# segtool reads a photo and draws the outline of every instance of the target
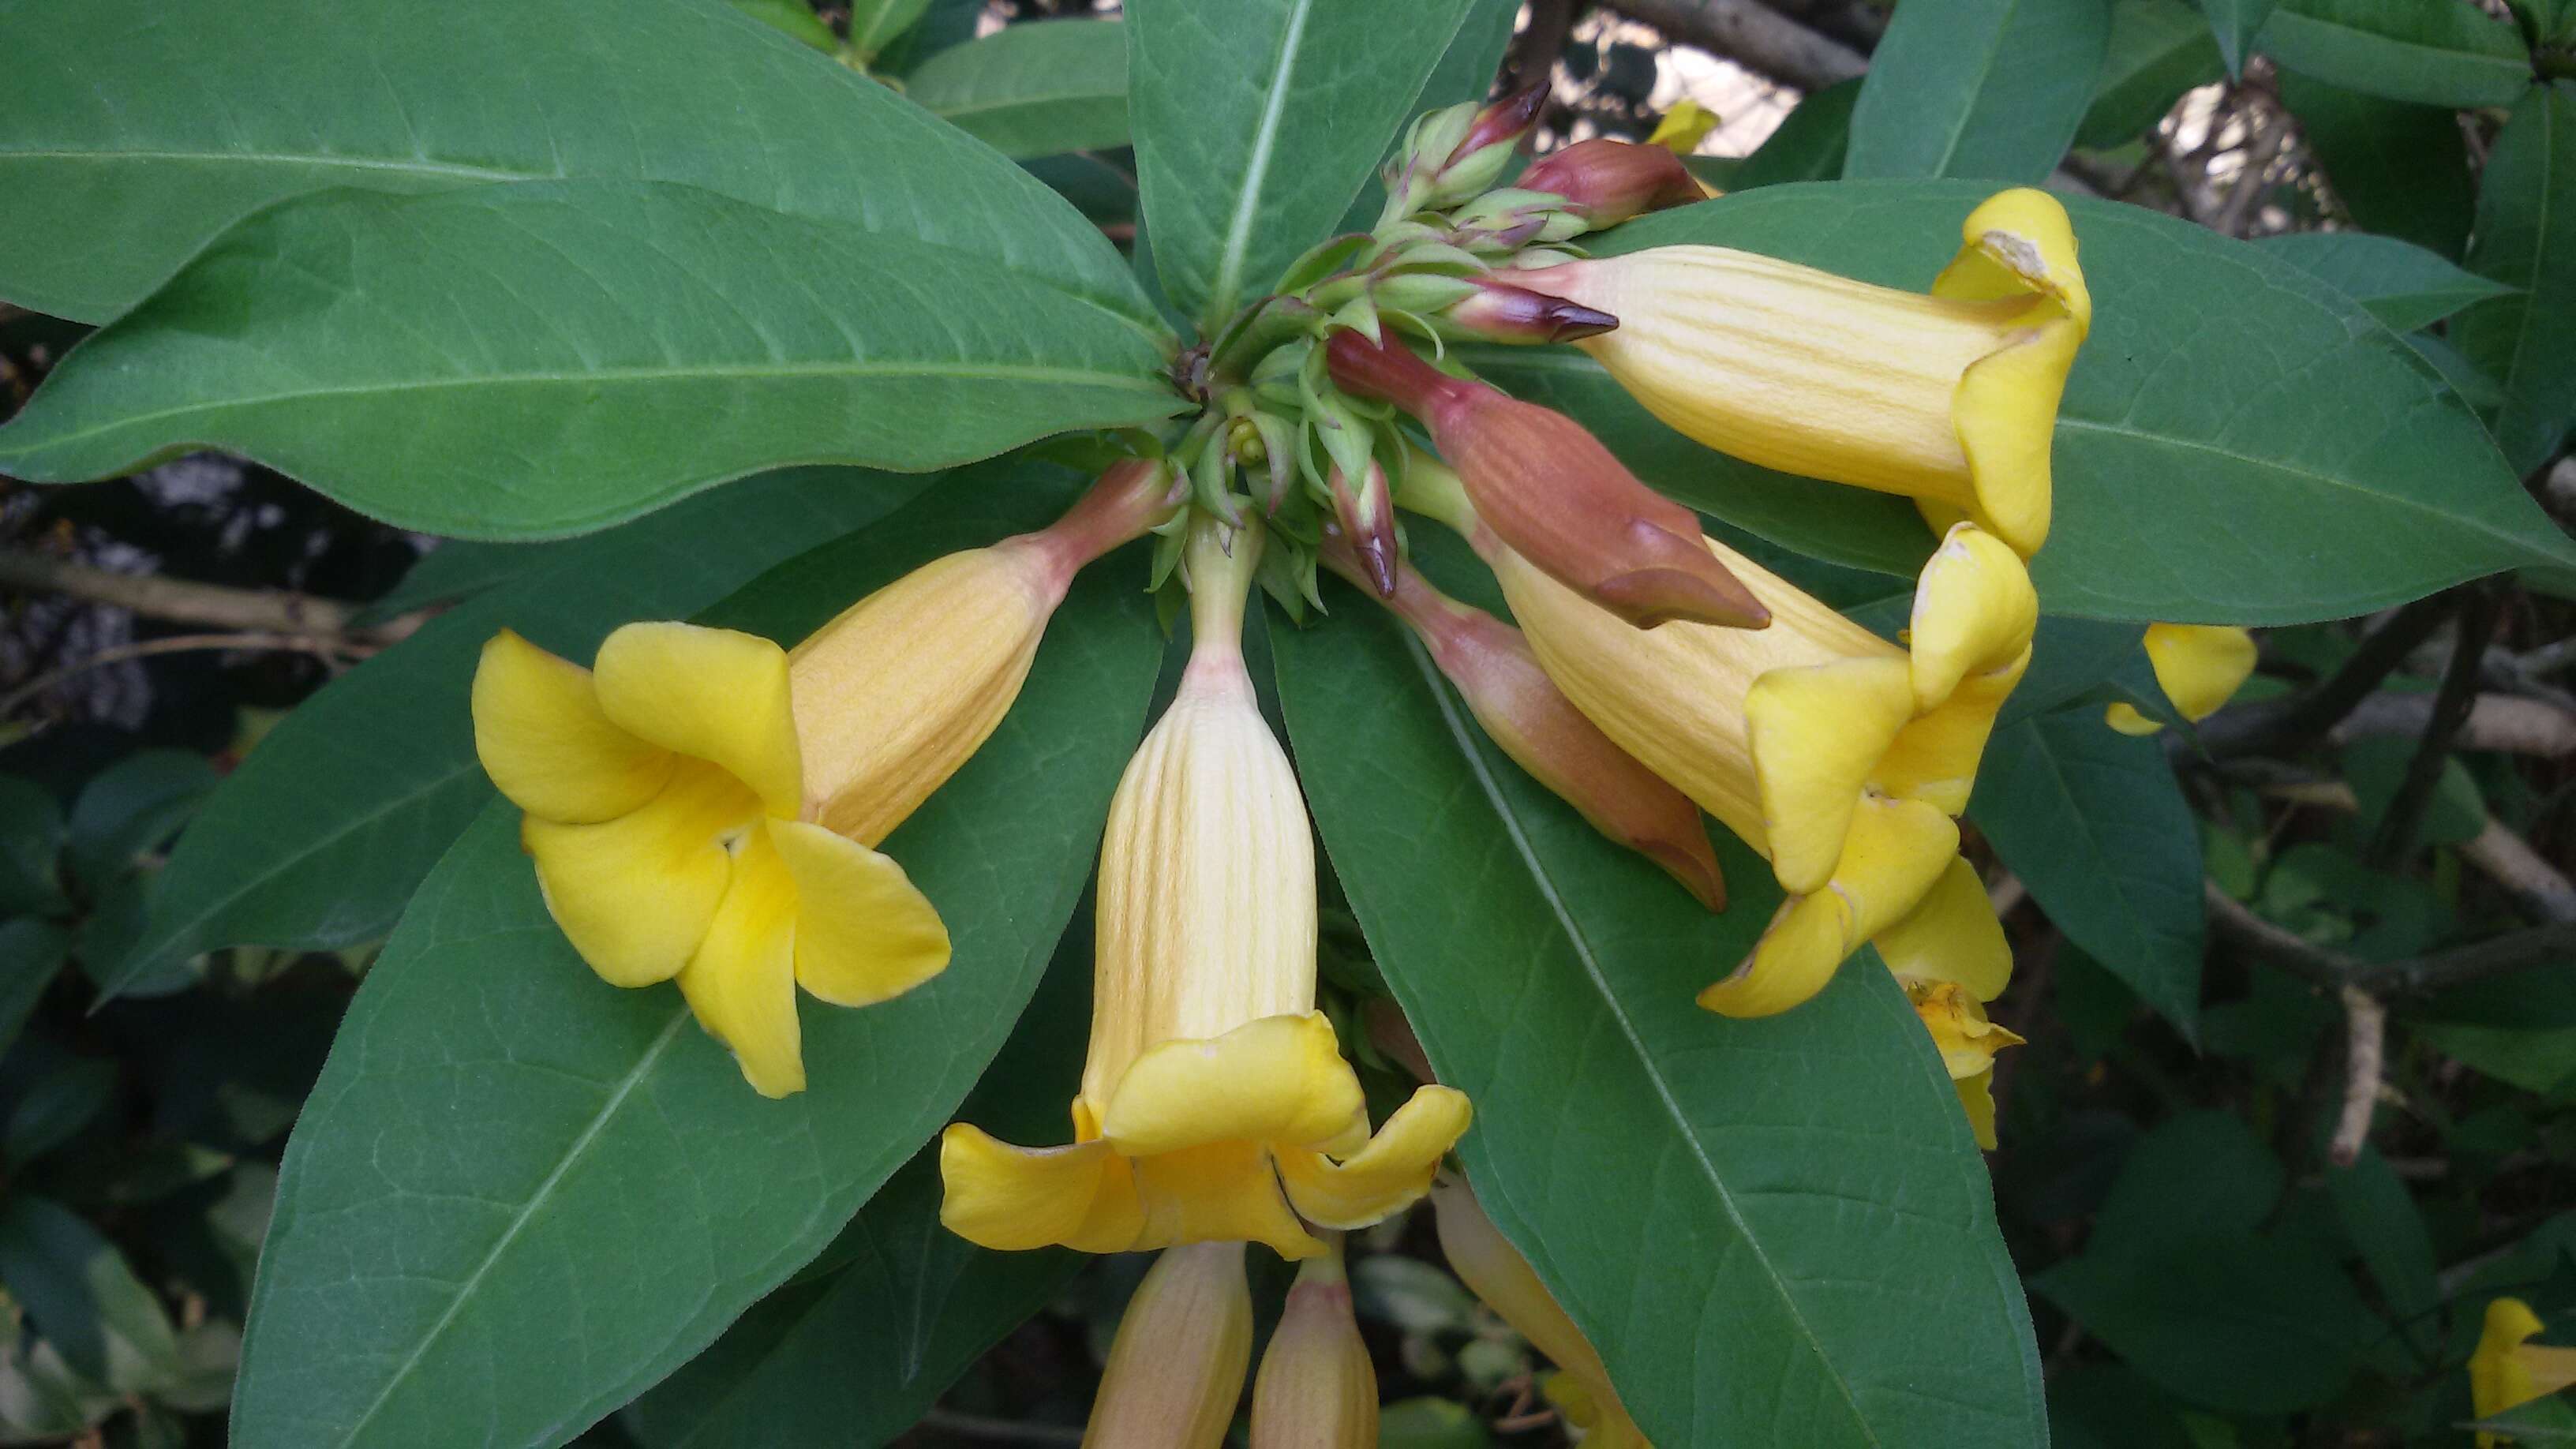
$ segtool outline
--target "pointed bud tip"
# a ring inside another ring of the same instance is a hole
[[[1547,340],[1552,343],[1570,342],[1611,332],[1620,327],[1620,319],[1614,315],[1558,298],[1557,305],[1549,309],[1546,315],[1551,327]]]
[[[1460,159],[1493,144],[1515,141],[1535,124],[1546,102],[1549,92],[1548,83],[1543,80],[1491,103],[1477,113],[1466,135],[1451,154]]]
[[[1695,850],[1692,842],[1644,841],[1632,842],[1633,846],[1676,880],[1705,908],[1713,913],[1724,912],[1727,896],[1722,869],[1707,841],[1704,829],[1698,829],[1694,813],[1694,827],[1699,836]]]

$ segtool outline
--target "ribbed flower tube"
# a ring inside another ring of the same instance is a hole
[[[1239,647],[1242,617],[1261,535],[1203,518],[1184,555],[1192,594],[1192,656],[1172,704],[1133,757],[1111,805],[1100,865],[1093,1026],[1069,1147],[1015,1148],[961,1123],[942,1137],[943,1221],[967,1239],[1001,1250],[1058,1244],[1105,1253],[1229,1238],[1261,1242],[1294,1259],[1322,1251],[1299,1218],[1333,1228],[1366,1226],[1416,1200],[1469,1119],[1463,1095],[1425,1086],[1372,1137],[1359,1084],[1315,998],[1316,904],[1311,832],[1293,771],[1260,713]]]
[[[1584,1433],[1581,1443],[1594,1449],[1649,1449],[1648,1441],[1625,1410],[1599,1354],[1545,1287],[1529,1263],[1491,1221],[1463,1181],[1443,1181],[1432,1192],[1438,1237],[1450,1266],[1475,1295],[1557,1366],[1558,1371],[1545,1385],[1546,1393]]]
[[[1124,1311],[1082,1441],[1086,1449],[1220,1449],[1241,1395],[1253,1337],[1253,1317],[1241,1242],[1223,1242],[1172,1248],[1159,1255]]]
[[[1990,198],[1966,218],[1963,247],[1925,296],[1882,287],[1749,252],[1695,245],[1660,247],[1511,274],[1510,282],[1618,316],[1619,329],[1578,342],[1656,417],[1701,443],[1768,468],[1913,497],[1936,529],[1966,518],[2028,557],[2045,542],[2052,508],[2050,449],[2064,382],[2089,328],[2092,308],[2064,207],[2042,191],[2015,188]]]
[[[1251,1449],[1372,1449],[1378,1442],[1379,1408],[1374,1370],[1356,1321],[1338,1235],[1331,1235],[1326,1253],[1303,1261],[1256,1377],[1250,1426]]]
[[[2038,602],[2019,557],[1971,524],[1953,526],[1918,579],[1907,648],[1888,643],[1713,539],[1703,541],[1771,612],[1771,627],[1756,632],[1675,621],[1640,631],[1536,569],[1481,524],[1455,475],[1434,459],[1414,459],[1401,502],[1458,528],[1486,559],[1547,674],[1605,734],[1767,856],[1788,899],[1740,968],[1701,994],[1702,1005],[1731,1016],[1772,1015],[1813,997],[1844,957],[1915,910],[1956,855],[1957,825],[1998,710],[2027,667]]]

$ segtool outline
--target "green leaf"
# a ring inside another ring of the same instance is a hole
[[[807,46],[827,55],[836,55],[840,49],[840,40],[805,0],[728,0],[735,8]]]
[[[448,1444],[461,1422],[487,1443],[559,1443],[691,1358],[743,1310],[813,1256],[955,1108],[1028,1000],[1082,887],[1113,783],[1137,737],[1161,649],[1146,599],[1117,564],[1082,579],[1055,620],[1018,704],[987,746],[886,845],[947,919],[955,956],[944,974],[894,1002],[860,1010],[804,1009],[809,1091],[775,1103],[749,1093],[724,1048],[694,1027],[674,988],[617,991],[579,962],[546,915],[506,804],[488,809],[427,882],[355,1000],[291,1143],[253,1300],[233,1428],[244,1445]],[[912,565],[1039,520],[1065,489],[948,494],[949,507],[870,530],[784,565],[714,614],[794,638]]]
[[[32,917],[20,917],[0,922],[0,1053],[16,1042],[33,1010],[69,955],[72,934],[60,926]]]
[[[2281,98],[2297,120],[2334,193],[2356,224],[2456,259],[2469,235],[2476,188],[2459,120],[2452,110],[2388,101],[2284,71],[2278,79]],[[2352,233],[2309,233],[2310,237],[2352,238]]]
[[[2460,0],[2280,0],[2258,38],[2258,47],[2283,67],[2335,85],[2394,100],[2454,108],[2512,104],[2530,86],[2532,75],[2528,52],[2513,27]]]
[[[2515,108],[2490,154],[2482,185],[2471,269],[2520,292],[2478,305],[2460,315],[2451,336],[2465,354],[2502,385],[2506,395],[2495,430],[2507,457],[2518,471],[2534,469],[2560,444],[2576,414],[2576,332],[2566,321],[2576,313],[2576,82],[2560,81],[2535,89]]]
[[[915,239],[1073,290],[1146,323],[1154,316],[1099,233],[1015,167],[939,124],[892,92],[727,7],[696,0],[641,0],[605,7],[582,0],[456,0],[436,5],[357,6],[334,0],[245,0],[149,15],[81,0],[0,0],[0,52],[13,58],[11,85],[0,91],[0,298],[80,321],[103,321],[132,307],[219,232],[272,202],[332,186],[416,193],[510,180],[604,178],[680,182],[782,212]]]
[[[5,1160],[12,1173],[22,1173],[29,1163],[69,1141],[103,1111],[114,1090],[119,1075],[116,1063],[107,1059],[74,1057],[29,1084],[9,1109],[5,1133]]]
[[[1947,176],[2034,183],[2044,180],[2063,157],[2087,109],[2105,58],[2111,29],[2109,0],[1912,0],[1898,8],[1875,52],[1853,113],[1844,175],[1856,178]]]
[[[2483,416],[2491,414],[2503,404],[2504,395],[2499,385],[2449,343],[2430,334],[2418,332],[2404,335],[2408,345],[2438,371],[2464,402]]]
[[[874,521],[923,486],[923,479],[817,467],[763,475],[606,532],[566,543],[520,546],[544,565],[431,621],[414,635],[334,681],[288,714],[224,781],[178,841],[159,880],[147,933],[123,960],[92,963],[112,969],[103,988],[110,995],[212,949],[249,943],[288,949],[334,950],[382,936],[454,838],[495,797],[475,758],[466,694],[484,641],[504,625],[565,656],[587,660],[609,630],[632,619],[686,617],[799,551]]]
[[[0,1209],[0,1283],[74,1372],[119,1393],[144,1389],[174,1371],[179,1351],[175,1332],[161,1304],[114,1246],[79,1216],[49,1199],[13,1190]]]
[[[40,482],[107,476],[193,443],[252,455],[360,510],[403,526],[464,537],[549,536],[594,529],[768,465],[836,461],[917,471],[973,460],[1062,429],[1147,423],[1177,410],[1161,344],[1140,323],[1042,281],[912,241],[797,219],[687,187],[622,181],[521,185],[408,197],[344,191],[286,202],[224,235],[151,300],[74,349],[0,439],[0,466]]]
[[[1846,158],[1853,112],[1863,88],[1863,78],[1856,77],[1808,94],[1730,177],[1730,190],[1744,190],[1790,182],[1833,180],[1841,175]]]
[[[2050,612],[2090,617],[2240,624],[2295,622],[2365,613],[2467,579],[2517,567],[2576,565],[2576,550],[2506,468],[2481,424],[2429,365],[2349,298],[2261,250],[2145,209],[2067,197],[2096,308],[2094,327],[2068,382],[2054,448],[2055,525],[2032,570]],[[1638,219],[1605,235],[1603,253],[1685,242],[1735,246],[1888,285],[1923,289],[1955,250],[1959,222],[1986,190],[1954,182],[1772,187]],[[1795,548],[1808,547],[1796,515],[1737,518],[1714,496],[1711,510]],[[1703,451],[1699,488],[1720,496],[1751,471]],[[1805,490],[1818,506],[1843,508],[1854,490],[1813,485]],[[1613,448],[1629,446],[1622,432],[1605,430]]]
[[[929,8],[931,0],[853,0],[849,26],[851,49],[863,60],[872,60],[922,19]]]
[[[2244,60],[2275,8],[2277,0],[2204,0],[2210,29],[2223,57],[2226,74],[2231,77],[2241,76]]]
[[[2328,282],[2358,302],[2394,331],[2409,332],[2431,325],[2474,303],[2511,292],[2512,288],[2468,272],[2432,252],[2395,238],[2348,232],[2292,233],[2260,239],[2255,245]]]
[[[1416,96],[1471,13],[1471,0],[1415,0],[1393,7],[1376,0],[1139,0],[1127,7],[1133,116],[1142,200],[1162,286],[1177,308],[1211,332],[1333,227],[1365,183]]]
[[[2576,1444],[2576,1408],[2562,1394],[2532,1401],[2465,1424],[2459,1427],[2496,1432],[2510,1442],[2529,1445]]]
[[[2341,773],[2353,789],[2358,808],[2354,817],[2369,839],[2373,837],[2410,770],[2419,742],[2411,737],[2378,737],[2352,741],[2341,749]],[[2436,776],[2434,790],[2412,838],[2400,848],[2404,857],[2428,844],[2460,845],[2482,834],[2490,820],[2475,778],[2457,755],[2446,755]]]
[[[2377,1149],[2367,1143],[2351,1166],[2328,1169],[2326,1183],[2339,1220],[2367,1267],[2399,1330],[2420,1352],[2439,1352],[2442,1297],[2433,1242],[2421,1212],[2407,1188]]]
[[[2106,58],[2074,143],[2088,149],[2109,149],[2135,139],[2158,123],[2186,91],[2219,79],[2228,69],[2213,33],[2215,9],[2230,0],[2214,0],[2212,18],[2206,18],[2181,0],[2114,0]],[[2257,0],[2239,0],[2241,8],[2253,8]]]
[[[735,1323],[718,1341],[625,1410],[620,1423],[649,1449],[709,1449],[715,1445],[880,1444],[900,1437],[983,1352],[1061,1291],[1087,1260],[1066,1250],[996,1253],[968,1244],[938,1222],[942,1190],[935,1142],[897,1172],[814,1262]],[[1012,1139],[1044,1140],[1062,1129],[1065,1086],[1081,1073],[1084,1038],[1065,1026],[1088,1016],[1092,945],[1087,914],[1078,912],[1017,1026],[958,1115]]]
[[[1609,844],[1484,740],[1418,648],[1384,616],[1347,591],[1336,594],[1329,628],[1272,631],[1281,701],[1322,837],[1375,953],[1442,1079],[1471,1096],[1478,1120],[1458,1148],[1484,1204],[1603,1354],[1629,1407],[1658,1444],[1762,1443],[1793,1422],[1801,1445],[2039,1445],[2044,1439],[2036,1353],[2019,1286],[1994,1222],[1991,1194],[1946,1074],[1893,978],[1864,951],[1818,999],[1774,1020],[1728,1021],[1697,1009],[1693,994],[1737,963],[1780,899],[1759,859],[1729,839],[1721,849],[1733,899],[1725,915],[1709,915],[1643,859]]]
[[[2096,710],[2077,709],[2029,720],[1997,732],[1980,768],[1969,815],[2050,920],[2189,1038],[2197,1031],[2203,934],[2201,850],[2198,828],[2157,739],[2126,736],[2110,728]]]
[[[1120,147],[1129,143],[1126,36],[1122,23],[1114,20],[1068,20],[1010,25],[992,35],[932,56],[906,78],[906,96],[935,114],[1012,158],[1032,158],[1070,151]]]
[[[210,760],[190,750],[144,749],[124,757],[91,779],[76,801],[68,825],[67,860],[75,875],[94,888],[104,886],[135,866],[137,857],[166,843],[221,782]]]
[[[57,914],[71,908],[60,887],[58,865],[66,830],[61,806],[50,790],[23,776],[0,774],[0,914]]]

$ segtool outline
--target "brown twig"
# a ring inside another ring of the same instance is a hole
[[[284,590],[236,588],[149,575],[125,573],[25,550],[0,550],[0,588],[58,593],[161,620],[220,629],[298,636],[365,646],[381,646],[409,636],[427,616],[411,614],[367,628],[351,627],[358,606]]]
[[[2308,941],[2254,914],[2212,883],[2205,883],[2204,897],[2210,924],[2221,934],[2266,961],[2327,990],[2359,989],[2376,997],[2425,993],[2549,964],[2576,962],[2576,923],[2560,922],[2513,932],[2476,943],[2395,961],[2366,962]]]
[[[2398,609],[2364,639],[2337,672],[2304,694],[2284,700],[2268,700],[2224,709],[2196,726],[2197,744],[2212,757],[2262,753],[2319,739],[2353,711],[2451,611],[2454,599],[2447,594],[2416,600]],[[2189,743],[2178,740],[2174,747],[2188,753]]]
[[[2367,1140],[2377,1102],[2382,1094],[2382,1072],[2387,1010],[2378,999],[2356,987],[2345,986],[2340,993],[2347,1017],[2345,1084],[2341,1110],[2329,1144],[2329,1158],[2339,1167],[2349,1167],[2356,1161]]]
[[[1606,0],[1603,7],[1653,27],[1671,41],[1699,46],[1776,80],[1810,91],[1863,74],[1868,62],[1860,52],[1753,0]]]
[[[169,636],[109,647],[38,676],[0,698],[0,719],[14,713],[18,708],[80,673],[121,662],[166,654],[215,650],[284,651],[311,653],[328,661],[365,657],[381,646],[306,634],[239,632]]]
[[[2576,754],[2576,714],[2546,701],[2499,693],[2475,694],[2453,742],[2456,749],[2488,750],[2550,758]],[[2421,736],[2432,721],[2434,694],[2383,692],[2370,695],[2328,734],[2329,743],[2340,745],[2358,739],[2398,735]]]
[[[2364,854],[2365,864],[2386,869],[2408,854],[2432,801],[2455,736],[2466,721],[2474,701],[2483,652],[2501,606],[2494,592],[2474,584],[2467,586],[2455,633],[2455,644],[2422,734],[2398,789],[2390,801]]]

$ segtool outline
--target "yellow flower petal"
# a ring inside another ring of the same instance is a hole
[[[1720,117],[1694,101],[1686,98],[1677,102],[1662,117],[1648,138],[1646,144],[1664,147],[1681,156],[1691,155],[1720,122]]]
[[[1697,999],[1704,1008],[1734,1017],[1766,1016],[1790,1009],[1813,997],[1830,979],[1836,966],[1862,942],[1910,912],[1940,877],[1957,850],[1957,826],[1947,815],[1923,803],[1868,797],[1857,808],[1842,857],[1825,889],[1786,901],[1745,963],[1732,975],[1703,990]]]
[[[1324,1246],[1305,1230],[1287,1206],[1266,1144],[1228,1140],[1157,1155],[1124,1160],[1134,1176],[1146,1223],[1135,1247],[1158,1247],[1195,1242],[1236,1240],[1262,1242],[1292,1261],[1322,1254]]]
[[[893,859],[816,825],[774,819],[767,832],[795,881],[798,901],[795,946],[795,978],[809,993],[836,1006],[865,1006],[896,997],[943,971],[950,958],[950,937],[935,909]]]
[[[1912,912],[1877,934],[1872,941],[1891,971],[1903,982],[1943,981],[1956,983],[1978,1001],[1993,1001],[2009,982],[2013,964],[2009,945],[1977,870],[1964,859],[1953,857],[1936,883]]]
[[[1905,658],[1890,655],[1769,671],[1755,681],[1742,702],[1774,871],[1784,888],[1799,895],[1823,888],[1840,860],[1865,780],[1914,711]]]
[[[1919,576],[1910,615],[1907,641],[1916,708],[1926,713],[1942,705],[1969,677],[2015,670],[2026,660],[2039,613],[2038,599],[2022,559],[1992,535],[1967,524],[1951,527]]]
[[[1106,1143],[1094,1141],[1056,1148],[1028,1149],[1002,1143],[973,1126],[961,1123],[949,1126],[941,1136],[940,1157],[944,1191],[940,1220],[952,1231],[981,1246],[1000,1251],[1021,1251],[1061,1244],[1087,1253],[1125,1252],[1135,1246],[1145,1224],[1131,1173]]]
[[[634,811],[597,824],[561,824],[530,814],[522,824],[522,843],[533,858],[548,909],[578,953],[608,982],[628,988],[665,980],[680,972],[704,938],[733,873],[724,838],[749,830],[758,819],[758,803],[730,774],[693,760],[684,764],[661,794]]]
[[[2038,323],[2013,341],[1969,365],[1961,375],[1951,408],[1954,426],[1973,489],[1968,515],[2027,557],[2043,546],[2051,524],[2053,484],[2050,462],[2055,424],[2066,377],[2086,333],[2072,320],[2058,318]]]
[[[1998,1147],[1996,1124],[1997,1109],[1992,1093],[1993,1070],[1990,1066],[1986,1071],[1969,1077],[1953,1079],[1953,1085],[1972,1130],[1973,1138],[1981,1149],[1991,1151]]]
[[[2016,1033],[1988,1019],[1981,1005],[1961,987],[1948,981],[1909,984],[1909,995],[1943,1059],[1945,1068],[1955,1081],[1991,1072],[1998,1051],[2025,1043]]]
[[[746,834],[734,855],[732,877],[703,941],[677,981],[700,1024],[733,1052],[747,1081],[764,1096],[778,1098],[803,1090],[805,1083],[795,996],[796,885],[764,827]]]
[[[1438,1085],[1425,1085],[1387,1120],[1365,1147],[1337,1163],[1322,1153],[1283,1149],[1276,1154],[1278,1169],[1291,1203],[1306,1220],[1328,1227],[1350,1229],[1369,1226],[1414,1203],[1426,1192],[1440,1161],[1469,1126],[1472,1110],[1464,1093]]]
[[[522,810],[549,820],[575,824],[598,823],[637,809],[662,789],[672,774],[674,756],[614,725],[599,707],[590,671],[539,648],[506,628],[485,643],[472,685],[471,704],[478,757],[497,788]]]
[[[2057,300],[2079,327],[2088,328],[2093,309],[2078,261],[2078,246],[2064,206],[2043,190],[2018,187],[1998,193],[1981,204],[1962,222],[1963,248],[1932,286],[1934,296],[1967,301],[1995,300],[2034,292]]]
[[[2249,631],[2237,627],[2153,623],[2146,628],[2144,645],[2160,687],[2184,719],[2196,722],[2215,712],[2239,690],[2255,668],[2258,650]]]
[[[1357,1078],[1341,1055],[1332,1025],[1319,1011],[1297,1016],[1274,1016],[1251,1021],[1214,1039],[1167,1041],[1143,1051],[1120,1079],[1101,1113],[1102,1135],[1125,1156],[1146,1157],[1226,1141],[1315,1145],[1340,1137],[1365,1108]]]
[[[2135,737],[2149,736],[2158,733],[2164,727],[2161,722],[2147,717],[2125,702],[2114,702],[2106,707],[2105,723],[2119,733]]]
[[[773,817],[796,819],[802,803],[800,755],[791,707],[786,653],[772,642],[748,634],[681,623],[651,622],[623,625],[603,642],[596,661],[595,680],[600,706],[610,721],[654,744],[717,765],[748,785]]]

